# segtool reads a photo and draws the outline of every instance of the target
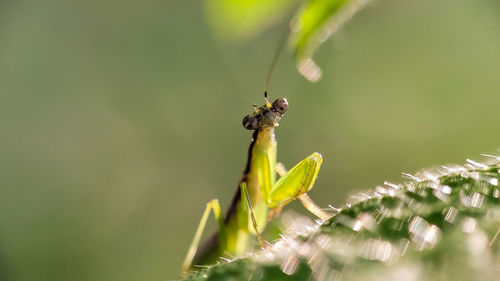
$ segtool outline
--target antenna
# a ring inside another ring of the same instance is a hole
[[[266,78],[264,93],[264,97],[266,98],[266,101],[268,96],[267,92],[270,80],[272,74],[276,64],[279,56],[285,43],[288,36],[288,30],[287,28],[287,32],[285,32],[283,37],[280,42],[278,47],[273,58],[271,66]]]

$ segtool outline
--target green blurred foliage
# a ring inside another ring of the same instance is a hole
[[[283,29],[283,33],[287,36],[290,29],[291,37],[289,42],[295,53],[298,71],[311,81],[316,83],[321,77],[321,69],[311,60],[316,49],[332,35],[353,15],[366,4],[369,0],[316,0],[302,1],[299,8],[294,10],[296,1],[276,0],[272,1],[252,0],[207,0],[206,4],[208,17],[216,34],[223,38],[233,41],[240,41],[254,36],[270,25],[279,22],[281,18],[287,14],[288,10],[293,10],[284,21],[287,25]]]
[[[346,0],[331,0],[327,1],[323,0],[314,0],[306,2],[309,3],[304,6],[295,19],[298,31],[294,35],[296,42],[296,52],[300,54],[304,52],[310,38],[317,30],[321,26],[336,12],[347,3],[350,1]]]
[[[202,3],[186,1],[49,1],[37,2],[20,0],[0,2],[0,280],[157,280],[174,279],[206,202],[217,196],[223,205],[228,205],[244,166],[250,134],[241,127],[241,118],[252,110],[251,103],[261,103],[265,77],[282,31],[276,27],[237,47],[218,40],[206,19]],[[483,152],[495,152],[500,134],[497,117],[500,86],[500,4],[492,0],[399,1],[385,0],[367,7],[319,50],[317,57],[324,69],[323,80],[316,84],[309,83],[296,72],[295,63],[289,52],[283,53],[271,81],[270,96],[287,96],[291,105],[277,132],[279,160],[289,167],[315,150],[324,154],[324,164],[311,195],[321,206],[342,204],[347,193],[372,186],[385,180],[398,181],[401,172],[412,172],[429,165],[459,162]]]
[[[292,37],[290,41],[295,52],[295,56],[297,61],[297,67],[300,73],[307,79],[313,82],[317,82],[322,76],[321,70],[312,59],[314,53],[318,47],[339,30],[342,25],[368,2],[368,0],[311,0],[304,3],[306,3],[298,12],[291,22]]]
[[[297,1],[289,0],[205,0],[205,4],[207,17],[212,25],[214,32],[224,40],[237,41],[253,37],[267,27],[278,22],[284,18],[287,14],[291,14],[291,9],[297,5]]]

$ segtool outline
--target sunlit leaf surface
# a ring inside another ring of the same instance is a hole
[[[296,214],[284,214],[283,220],[286,228],[281,239],[273,242],[271,247],[228,262],[223,262],[193,275],[190,280],[316,280],[320,281],[333,280],[495,280],[500,269],[498,262],[500,255],[500,200],[499,179],[500,157],[485,156],[491,158],[482,163],[470,160],[463,166],[453,165],[424,170],[414,175],[402,174],[409,181],[399,184],[386,182],[365,193],[356,194],[330,219],[324,222],[314,222],[310,219]]]

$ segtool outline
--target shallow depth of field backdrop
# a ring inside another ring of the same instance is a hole
[[[202,1],[10,1],[0,1],[0,280],[93,280],[165,280],[177,278],[179,267],[206,202],[216,196],[227,206],[243,169],[251,133],[241,127],[241,118],[252,110],[251,103],[262,103],[264,80],[283,29],[277,26],[247,41],[231,42],[216,36],[206,18]],[[279,160],[289,167],[314,151],[323,153],[324,163],[311,195],[321,206],[340,206],[350,192],[366,189],[387,180],[399,183],[401,172],[415,172],[421,168],[479,157],[479,153],[497,153],[500,146],[500,2],[492,0],[468,0],[420,1],[381,0],[373,2],[361,11],[332,39],[321,46],[315,58],[325,73],[320,83],[310,84],[296,72],[291,52],[285,51],[280,58],[270,85],[270,97],[286,96],[291,106],[277,131]],[[208,232],[215,228],[212,219]],[[294,208],[303,211],[294,201]]]

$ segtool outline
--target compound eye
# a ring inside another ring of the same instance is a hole
[[[273,110],[281,114],[283,114],[287,111],[288,107],[289,106],[287,101],[286,98],[277,98],[272,104],[272,106]]]
[[[254,130],[258,129],[258,122],[257,118],[256,118],[252,116],[248,115],[244,117],[242,123],[244,127],[248,130]]]

